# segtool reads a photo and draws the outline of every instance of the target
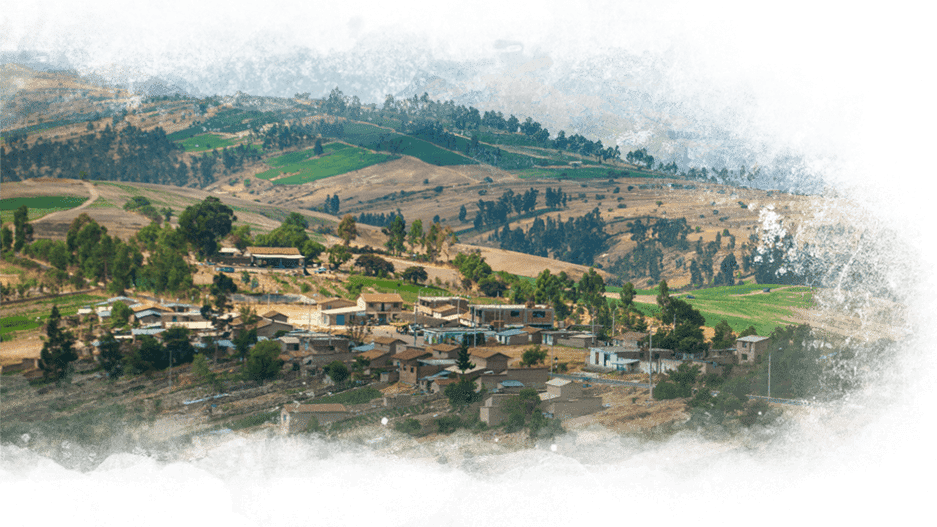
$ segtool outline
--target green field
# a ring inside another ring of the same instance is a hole
[[[222,149],[226,147],[236,146],[245,140],[241,138],[227,139],[219,135],[207,133],[193,136],[177,142],[184,147],[186,152],[201,152],[216,149]]]
[[[0,199],[0,218],[4,223],[13,222],[14,211],[19,207],[24,205],[28,207],[28,213],[29,222],[53,212],[71,209],[80,205],[87,201],[88,197],[66,196],[40,196],[38,197],[28,197]]]
[[[784,320],[792,315],[793,308],[808,308],[812,306],[813,289],[805,286],[788,286],[768,284],[747,284],[743,285],[718,287],[681,293],[671,293],[672,297],[680,298],[686,301],[701,313],[705,319],[705,326],[712,327],[725,319],[736,333],[750,326],[754,326],[759,335],[766,336],[777,326],[789,325]],[[635,302],[635,306],[646,315],[653,315],[660,312],[656,304],[644,304]],[[652,290],[639,290],[636,294],[657,296],[657,289]],[[608,288],[609,291],[619,292],[621,288]],[[767,293],[760,292],[769,287],[771,292]],[[687,298],[688,294],[694,298]]]
[[[330,143],[323,146],[324,154],[315,158],[312,149],[289,153],[267,160],[267,164],[275,168],[256,174],[257,178],[269,180],[282,174],[291,174],[286,177],[271,181],[275,184],[280,185],[302,184],[349,172],[398,158],[394,155],[373,153],[365,149],[354,147],[340,143]]]
[[[52,299],[40,300],[33,303],[14,306],[18,310],[16,314],[0,318],[0,338],[5,341],[15,337],[15,332],[29,331],[41,327],[49,316],[53,305],[58,305],[61,316],[68,316],[76,313],[80,307],[96,303],[106,299],[104,296],[90,295],[85,294]]]
[[[448,296],[451,294],[444,289],[435,286],[412,284],[403,280],[383,279],[358,275],[351,275],[346,283],[346,287],[354,287],[357,283],[362,283],[362,291],[366,291],[368,287],[373,287],[377,292],[390,294],[395,293],[399,293],[405,303],[414,304],[418,295],[423,296]],[[397,269],[399,273],[404,269]]]
[[[422,139],[409,136],[368,124],[354,122],[356,123],[345,123],[343,140],[362,147],[377,151],[382,151],[415,157],[426,163],[438,166],[479,164],[475,160],[442,148]]]
[[[166,136],[171,141],[179,141],[191,138],[207,131],[214,131],[226,133],[235,133],[252,129],[258,129],[262,126],[279,120],[276,115],[271,112],[247,111],[232,108],[220,110],[212,117],[203,122]]]

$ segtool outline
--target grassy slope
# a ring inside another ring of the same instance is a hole
[[[0,218],[5,224],[13,222],[14,211],[21,206],[24,205],[28,207],[28,222],[42,217],[53,212],[70,209],[78,206],[87,201],[88,197],[66,196],[39,196],[37,197],[25,197],[4,199],[0,200]]]

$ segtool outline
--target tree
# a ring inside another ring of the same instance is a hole
[[[317,242],[308,239],[303,245],[300,252],[303,254],[306,264],[310,262],[316,262],[319,260],[319,256],[326,250],[325,246]]]
[[[337,228],[337,235],[343,240],[344,246],[348,246],[350,242],[356,239],[358,234],[357,232],[355,218],[349,214],[345,214]]]
[[[3,251],[9,251],[13,247],[13,243],[14,237],[13,233],[8,226],[3,226],[0,230],[0,245]]]
[[[414,251],[417,245],[424,246],[424,237],[422,221],[419,219],[413,221],[407,239],[412,251]]]
[[[217,197],[209,196],[199,203],[186,208],[179,217],[179,228],[187,240],[195,246],[200,259],[210,256],[217,252],[217,240],[226,237],[231,231],[232,223],[236,218],[232,209],[220,201]]]
[[[465,206],[463,203],[460,208],[458,216],[460,222],[465,222],[467,214],[467,211]]]
[[[633,300],[635,296],[635,290],[634,286],[631,282],[627,282],[622,288],[620,295],[620,300],[624,306],[628,307],[633,304]]]
[[[337,269],[342,265],[351,259],[351,254],[347,247],[343,245],[333,245],[329,250],[329,264],[332,269]]]
[[[323,154],[324,150],[321,141],[321,139],[316,139],[316,141],[314,147],[314,155],[318,156]]]
[[[28,209],[26,205],[22,205],[14,211],[14,225],[15,239],[13,247],[15,252],[20,252],[24,246],[28,244],[32,241],[33,227],[28,222]]]
[[[361,268],[366,276],[376,276],[385,277],[393,273],[395,269],[393,264],[374,254],[363,254],[358,257],[354,265]]]
[[[281,348],[279,342],[275,340],[267,340],[258,343],[251,349],[244,367],[244,373],[247,378],[259,382],[263,384],[266,380],[275,378],[283,365],[283,361],[279,359]]]
[[[46,326],[46,338],[41,351],[39,365],[46,379],[61,382],[68,374],[71,362],[77,360],[77,355],[73,349],[75,339],[70,332],[59,327],[62,319],[57,306],[54,304]]]
[[[122,301],[113,302],[111,309],[111,317],[110,321],[111,327],[121,327],[126,326],[129,322],[130,316],[133,315],[133,311]]]
[[[326,365],[324,369],[325,373],[335,384],[340,384],[346,380],[349,375],[349,370],[342,361],[336,360]]]
[[[425,282],[428,277],[426,270],[420,266],[412,266],[404,270],[400,278],[415,284]]]
[[[606,302],[604,297],[605,287],[604,281],[601,276],[594,269],[590,267],[589,271],[583,275],[579,282],[577,289],[581,300],[586,306],[597,308]]]
[[[112,333],[106,332],[100,339],[99,348],[99,362],[109,378],[118,378],[123,372],[123,355],[120,350],[120,344],[114,337]]]
[[[547,357],[547,351],[541,349],[539,344],[535,344],[535,345],[525,350],[522,355],[521,366],[532,366],[536,364],[543,364]]]
[[[461,377],[458,382],[449,385],[444,389],[444,393],[448,399],[451,406],[456,407],[462,407],[471,404],[480,400],[483,394],[477,391],[474,380],[467,377]]]
[[[217,273],[213,278],[213,282],[209,291],[214,298],[214,308],[217,313],[222,314],[228,312],[228,296],[237,292],[238,288],[234,280],[223,273]]]
[[[659,291],[657,297],[657,304],[662,310],[667,308],[671,300],[669,294],[669,288],[667,283],[665,280],[661,280],[659,284]]]
[[[385,231],[388,236],[388,240],[385,244],[386,248],[394,254],[400,254],[404,249],[404,243],[406,235],[405,222],[402,216],[398,214],[393,219]]]
[[[749,327],[745,329],[740,333],[739,332],[738,338],[741,338],[747,336],[757,335],[757,331],[755,327],[751,324]]]
[[[166,330],[162,335],[164,344],[167,354],[167,366],[189,363],[193,360],[195,353],[195,349],[189,340],[190,336],[190,330],[184,327],[174,326]]]
[[[735,344],[736,337],[729,324],[724,320],[722,320],[714,326],[714,334],[711,341],[713,349],[725,349],[731,347]]]
[[[468,350],[468,344],[464,341],[460,346],[456,361],[456,366],[463,374],[467,371],[475,367],[475,364],[470,361],[470,356]]]
[[[738,265],[735,256],[731,253],[723,259],[720,265],[720,271],[716,276],[713,283],[716,285],[734,285],[735,281],[735,273],[738,269]]]
[[[506,431],[511,432],[518,430],[527,424],[528,420],[539,407],[540,399],[535,389],[531,388],[524,388],[515,396],[511,397],[504,401],[502,408],[507,415],[507,424]]]

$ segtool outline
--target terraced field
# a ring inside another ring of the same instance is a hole
[[[220,135],[208,133],[194,136],[178,141],[178,143],[184,147],[187,152],[200,152],[209,151],[215,149],[222,149],[226,147],[236,146],[246,141],[241,138],[226,138]],[[255,145],[255,148],[260,149],[259,145]]]
[[[357,170],[373,165],[399,158],[399,156],[373,153],[363,148],[353,147],[342,143],[334,142],[323,146],[324,153],[316,158],[313,149],[309,149],[290,153],[267,160],[267,164],[275,168],[256,174],[257,178],[268,180],[277,185],[293,185],[306,183]]]

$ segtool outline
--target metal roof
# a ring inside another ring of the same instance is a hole
[[[166,330],[163,328],[141,328],[137,329],[132,329],[131,331],[133,336],[142,335],[156,335]]]

